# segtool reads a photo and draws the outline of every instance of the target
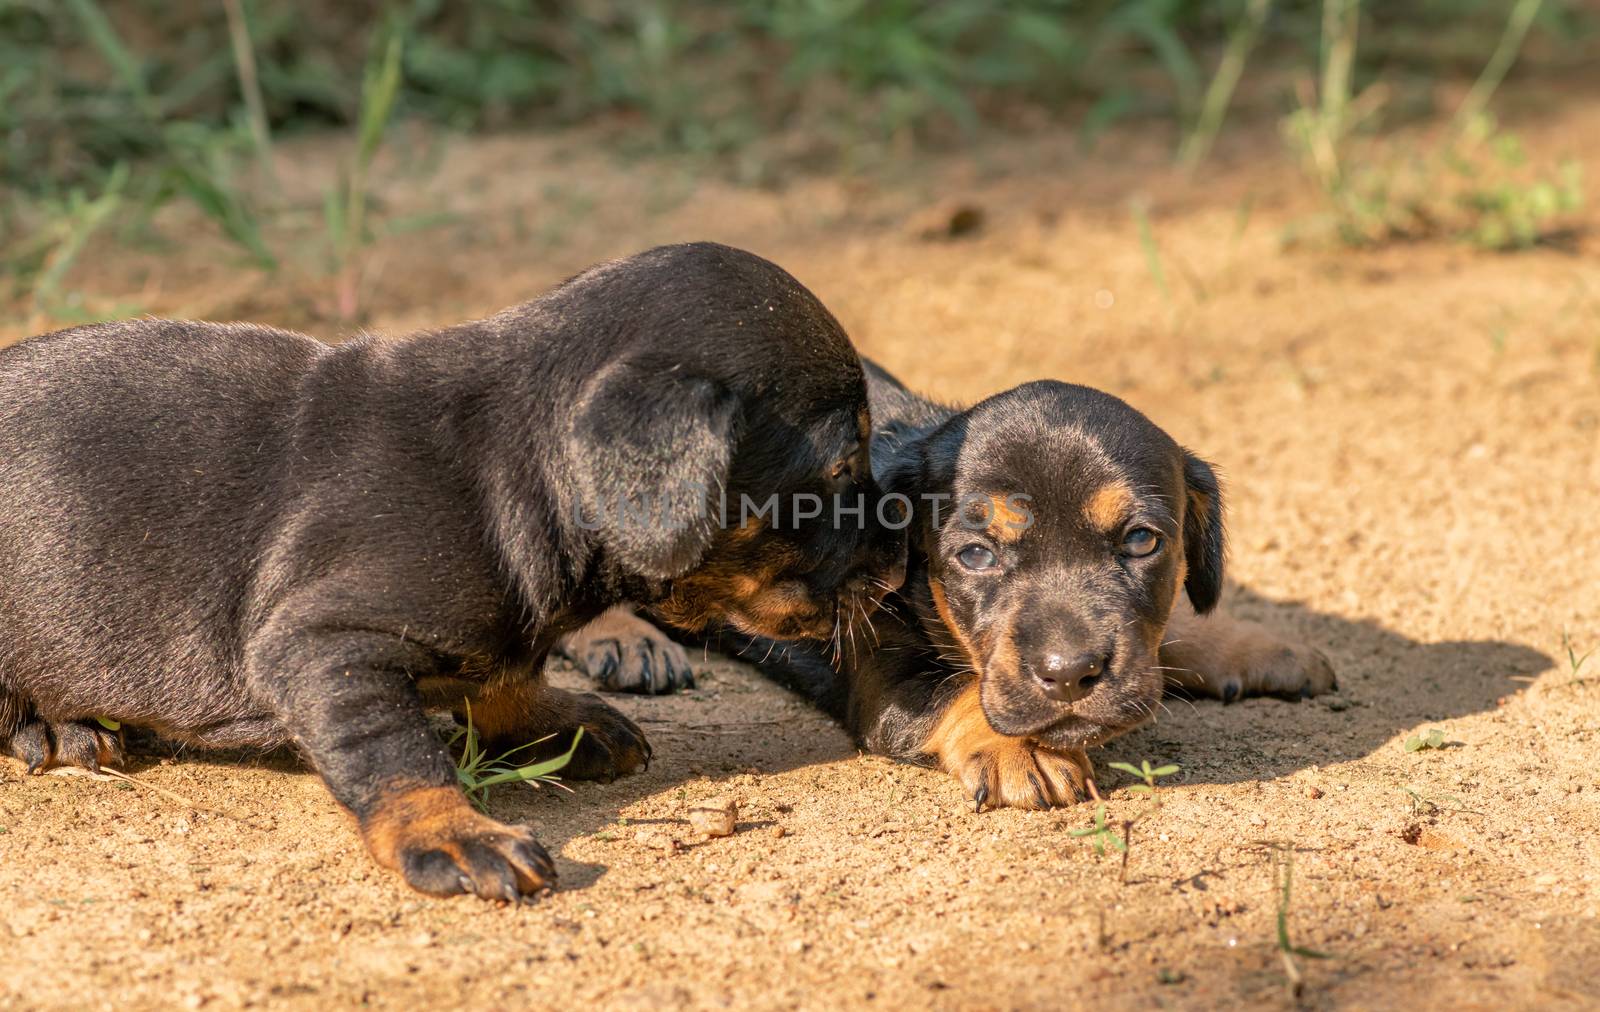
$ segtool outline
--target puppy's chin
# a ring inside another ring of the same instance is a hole
[[[1103,743],[1148,722],[1160,700],[1164,685],[1158,671],[1151,670],[1141,675],[1114,671],[1085,697],[1070,703],[1051,700],[1029,684],[1021,674],[986,674],[980,688],[980,700],[984,713],[994,730],[1004,735],[1031,738],[1051,747],[1079,749]]]

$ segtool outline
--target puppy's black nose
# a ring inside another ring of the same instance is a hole
[[[1074,656],[1057,652],[1046,652],[1033,666],[1034,676],[1045,695],[1052,699],[1067,702],[1075,701],[1086,696],[1105,670],[1108,660],[1104,653],[1085,652]]]

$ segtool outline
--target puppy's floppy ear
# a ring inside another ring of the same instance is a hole
[[[738,426],[738,399],[710,379],[630,362],[613,364],[591,379],[574,409],[568,447],[577,481],[578,519],[583,528],[595,531],[607,554],[632,574],[655,579],[671,579],[696,567],[715,534],[720,518],[720,496],[727,483]]]
[[[1186,488],[1186,503],[1183,535],[1187,570],[1184,587],[1196,613],[1204,614],[1213,609],[1219,600],[1223,584],[1225,547],[1221,490],[1213,468],[1199,457],[1185,451],[1184,473]]]
[[[963,413],[932,430],[892,422],[886,429],[895,446],[894,454],[877,454],[874,458],[874,475],[883,493],[904,496],[910,503],[911,518],[910,533],[913,540],[938,533],[930,521],[937,510],[942,522],[952,507],[949,499],[936,509],[930,509],[922,495],[952,495],[957,456],[967,429],[968,417]]]

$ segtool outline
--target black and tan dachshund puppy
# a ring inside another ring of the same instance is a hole
[[[838,612],[860,613],[904,574],[904,534],[876,526],[729,518],[727,499],[838,495],[875,503],[864,370],[844,332],[812,294],[774,264],[729,247],[701,244],[661,248],[591,269],[537,300],[481,321],[397,339],[365,336],[336,347],[267,327],[145,320],[85,327],[42,336],[0,352],[0,746],[34,769],[115,762],[120,742],[96,718],[152,729],[176,741],[226,749],[296,745],[355,819],[372,854],[422,892],[516,899],[554,883],[553,863],[529,832],[477,814],[459,789],[451,758],[426,721],[425,708],[466,709],[492,749],[553,735],[558,751],[584,730],[569,776],[607,778],[643,765],[650,751],[641,730],[600,699],[547,687],[541,673],[550,644],[620,600],[643,601],[688,629],[714,622],[777,639],[829,635]]]
[[[806,643],[788,646],[728,633],[710,640],[813,698],[841,718],[868,750],[939,767],[958,777],[976,806],[1050,807],[1079,801],[1091,768],[1084,750],[1146,722],[1168,686],[1225,700],[1260,693],[1298,698],[1332,689],[1334,672],[1318,651],[1282,643],[1257,625],[1209,616],[1222,590],[1224,555],[1223,504],[1214,470],[1126,403],[1090,388],[1046,381],[1025,384],[960,411],[919,398],[869,362],[874,464],[885,492],[913,504],[907,584],[841,650]],[[642,620],[615,609],[561,646],[594,673],[615,676],[629,658],[651,656],[661,636]]]

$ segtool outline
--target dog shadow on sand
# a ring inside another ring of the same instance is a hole
[[[1292,601],[1274,601],[1241,586],[1231,586],[1224,607],[1238,617],[1259,622],[1287,639],[1318,646],[1333,662],[1340,684],[1335,694],[1297,702],[1255,697],[1230,704],[1168,697],[1156,721],[1090,752],[1096,768],[1116,785],[1123,777],[1104,773],[1108,762],[1177,762],[1184,768],[1174,782],[1228,784],[1284,778],[1302,769],[1358,760],[1424,726],[1495,709],[1554,665],[1551,657],[1523,644],[1496,640],[1420,642],[1366,619],[1352,620]],[[555,853],[571,840],[615,825],[621,810],[695,780],[724,781],[754,769],[764,775],[852,759],[860,754],[845,732],[819,711],[773,704],[787,701],[786,692],[746,667],[711,656],[701,688],[674,697],[606,696],[643,726],[657,752],[650,770],[605,785],[573,784],[573,792],[509,790],[496,794],[489,810],[498,818],[539,823],[543,841]],[[147,737],[133,740],[129,768],[135,774],[164,757],[205,764],[242,763],[287,774],[308,772],[297,756],[288,750],[249,755],[181,752]],[[563,861],[562,888],[584,888],[606,875],[607,865]],[[577,688],[577,674],[557,669],[555,682]],[[741,820],[741,831],[760,825]]]

